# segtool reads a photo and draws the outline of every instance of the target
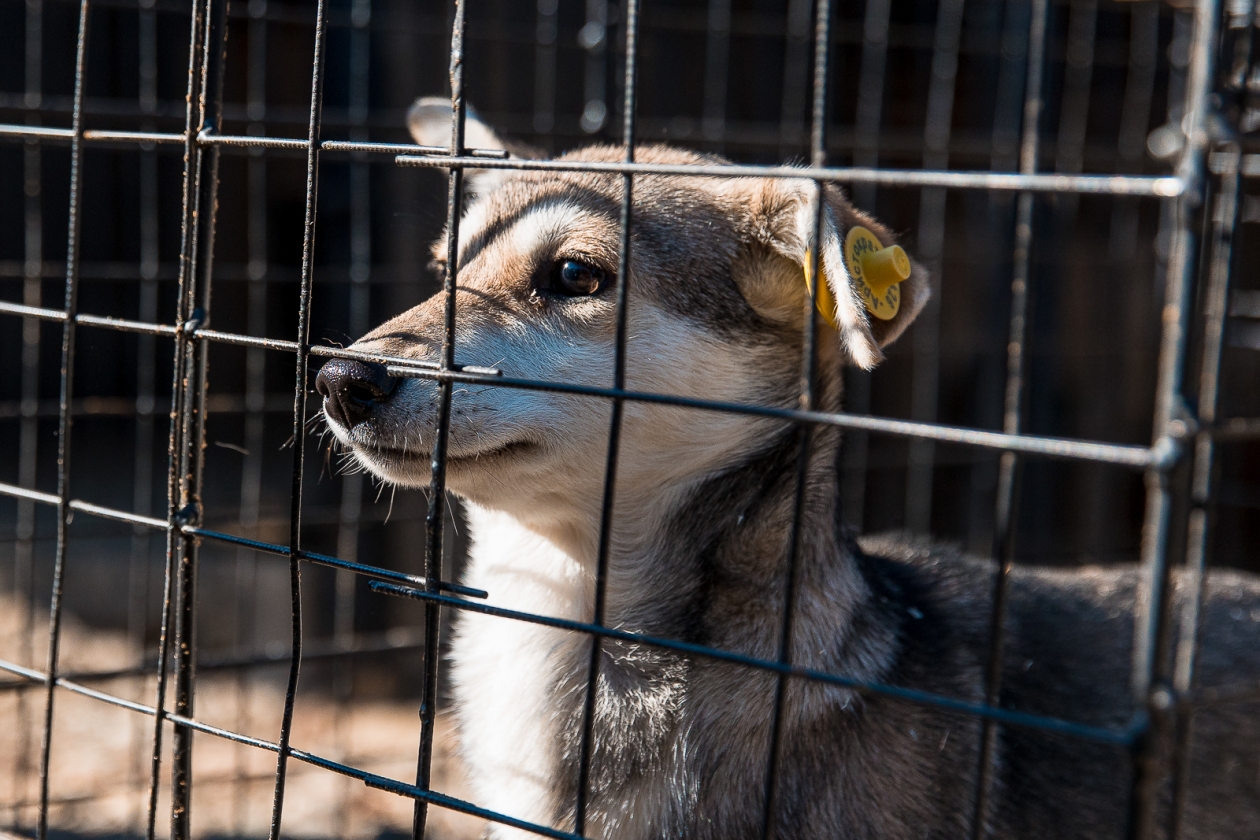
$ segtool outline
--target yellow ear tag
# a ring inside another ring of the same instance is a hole
[[[827,281],[820,258],[818,265],[819,273],[823,280],[819,287],[815,303],[818,311],[825,322],[834,330],[840,330],[835,320],[836,304],[830,287]],[[814,288],[810,272],[811,252],[807,251],[805,255],[804,267],[805,279],[808,292],[812,297],[814,293]]]
[[[908,256],[900,246],[895,245],[884,247],[872,232],[864,227],[853,226],[845,238],[844,255],[851,277],[867,311],[880,320],[890,320],[898,313],[900,301],[899,284],[910,277],[911,266]]]

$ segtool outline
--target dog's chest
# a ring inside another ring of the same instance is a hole
[[[469,778],[481,804],[514,817],[550,825],[555,805],[554,779],[559,761],[558,748],[561,721],[554,694],[556,662],[576,643],[571,634],[539,625],[466,612],[460,616],[451,653],[454,699],[460,727],[461,747]],[[581,619],[580,571],[574,562],[553,546],[502,515],[473,508],[469,513],[475,541],[465,579],[469,585],[486,590],[492,606],[569,619]],[[496,837],[514,836],[512,832],[499,825],[492,830]]]
[[[461,616],[451,654],[455,701],[460,726],[461,748],[478,803],[517,818],[560,827],[570,818],[575,795],[576,763],[588,664],[589,641],[576,633],[467,612]],[[639,672],[646,662],[627,669],[610,662],[602,684],[595,727],[607,733],[627,728],[638,737],[603,739],[591,775],[591,823],[604,823],[618,839],[638,836],[639,830],[677,818],[678,766],[663,767],[656,755],[670,740],[664,733],[673,728],[666,707],[681,685],[675,678],[660,686],[659,669],[653,668],[650,680]],[[465,582],[489,592],[489,604],[569,620],[590,620],[589,586],[576,562],[549,543],[501,515],[475,510],[470,516],[476,537]],[[517,831],[494,825],[493,837],[517,837]],[[609,683],[624,683],[625,676],[634,684],[610,690]],[[611,800],[619,804],[611,813],[605,808]]]

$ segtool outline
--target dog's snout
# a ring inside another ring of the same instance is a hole
[[[316,389],[324,398],[324,409],[328,417],[347,429],[370,418],[374,407],[385,401],[394,388],[395,382],[384,366],[376,363],[334,358],[322,367],[316,379]]]

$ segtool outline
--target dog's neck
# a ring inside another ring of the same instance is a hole
[[[824,627],[839,635],[872,596],[853,558],[854,547],[840,518],[837,466],[840,431],[835,427],[782,425],[739,463],[681,485],[617,492],[613,513],[614,526],[608,550],[605,614],[609,624],[635,631],[736,648],[749,655],[775,658],[793,552],[797,571],[796,614],[798,627]],[[594,611],[595,579],[599,553],[599,507],[593,503],[574,520],[518,521],[546,538],[570,557],[583,580],[579,620],[588,620]],[[826,411],[839,407],[839,370],[819,382],[817,406]],[[741,622],[756,624],[760,632],[720,639],[730,621],[711,614],[713,609],[738,611]],[[808,445],[806,478],[797,522],[798,465],[802,444]],[[834,638],[825,645],[809,644],[810,650],[834,649]]]

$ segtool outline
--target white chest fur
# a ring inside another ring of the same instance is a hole
[[[572,633],[523,622],[466,612],[460,617],[452,652],[452,673],[463,753],[478,804],[520,819],[550,825],[556,812],[554,781],[558,763],[559,733],[553,689],[557,669],[578,640]],[[572,620],[589,620],[589,607],[585,605],[582,569],[572,558],[507,515],[469,506],[469,519],[474,542],[465,582],[490,593],[490,605]],[[498,825],[492,827],[492,837],[518,837],[517,831]],[[521,838],[538,836],[519,831]]]

